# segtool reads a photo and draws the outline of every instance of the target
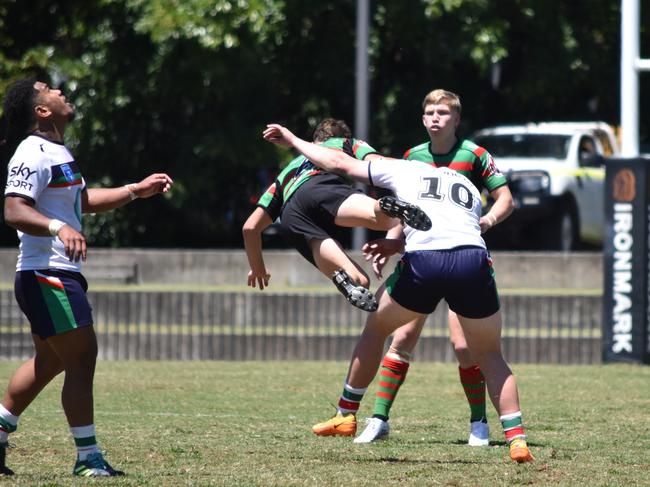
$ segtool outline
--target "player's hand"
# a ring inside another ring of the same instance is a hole
[[[80,260],[86,261],[87,246],[85,238],[82,234],[78,232],[71,226],[66,224],[60,228],[57,236],[62,242],[64,244],[66,255],[71,262],[77,262]]]
[[[266,129],[262,133],[264,140],[274,143],[281,146],[288,147],[293,147],[293,142],[295,135],[291,131],[284,127],[278,124],[268,124]]]
[[[496,224],[496,217],[493,215],[488,213],[488,214],[481,216],[479,223],[481,231],[481,235],[482,234],[486,232]]]
[[[173,180],[166,173],[155,173],[135,184],[135,187],[131,190],[140,198],[147,198],[160,193],[164,193],[169,192],[173,184]]]
[[[248,286],[254,288],[258,286],[260,290],[264,290],[265,287],[268,287],[269,281],[272,275],[264,269],[262,272],[257,273],[252,270],[249,271],[248,276]]]
[[[383,238],[367,242],[362,248],[363,255],[366,261],[372,261],[372,268],[375,275],[378,279],[382,278],[382,271],[387,263],[389,258],[396,253],[401,253],[404,249],[404,243],[402,239],[391,239]]]

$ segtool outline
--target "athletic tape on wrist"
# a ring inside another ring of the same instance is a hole
[[[131,183],[131,184],[124,185],[128,192],[130,200],[132,201],[138,198],[139,197],[135,192],[135,188],[138,186],[134,183]]]
[[[60,230],[65,224],[65,223],[57,219],[51,219],[48,225],[48,229],[51,236],[55,237],[59,235],[58,234]]]

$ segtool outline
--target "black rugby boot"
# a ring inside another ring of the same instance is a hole
[[[392,196],[385,196],[378,200],[381,210],[389,216],[400,219],[405,224],[417,230],[427,231],[431,228],[432,224],[430,219],[423,210],[416,205],[409,203]]]
[[[337,288],[352,305],[365,311],[371,312],[376,310],[378,305],[374,296],[369,290],[362,286],[355,284],[343,269],[337,269],[332,276],[332,280]]]
[[[0,443],[0,475],[4,475],[9,476],[14,475],[14,472],[6,466],[5,461],[6,463],[6,450],[9,444],[5,443]]]

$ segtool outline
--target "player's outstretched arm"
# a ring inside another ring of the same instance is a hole
[[[122,206],[138,198],[148,198],[154,195],[169,192],[173,184],[173,180],[166,173],[155,173],[137,183],[128,184],[122,187],[110,188],[90,188],[82,193],[82,211],[85,213],[99,213],[109,211]]]
[[[368,182],[368,162],[358,160],[349,156],[340,150],[335,150],[311,143],[300,138],[295,135],[288,129],[278,124],[269,124],[263,133],[264,139],[279,145],[287,147],[292,147],[300,152],[313,163],[326,171],[341,173],[363,182]]]
[[[261,235],[264,229],[268,227],[272,222],[271,217],[262,208],[258,207],[251,214],[243,226],[242,231],[246,255],[251,269],[248,273],[247,283],[249,287],[254,287],[258,286],[261,291],[268,286],[271,275],[266,269],[262,253],[262,240]]]

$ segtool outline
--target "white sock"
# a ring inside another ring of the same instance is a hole
[[[14,426],[17,426],[17,424],[19,420],[19,416],[14,415],[1,404],[0,405],[0,417]]]
[[[8,434],[16,430],[19,417],[13,414],[9,411],[0,403],[0,443],[7,443],[8,439]]]
[[[70,427],[70,430],[73,436],[78,453],[78,459],[82,461],[86,460],[87,456],[94,453],[98,453],[100,451],[96,442],[95,433],[95,424],[76,427]]]

